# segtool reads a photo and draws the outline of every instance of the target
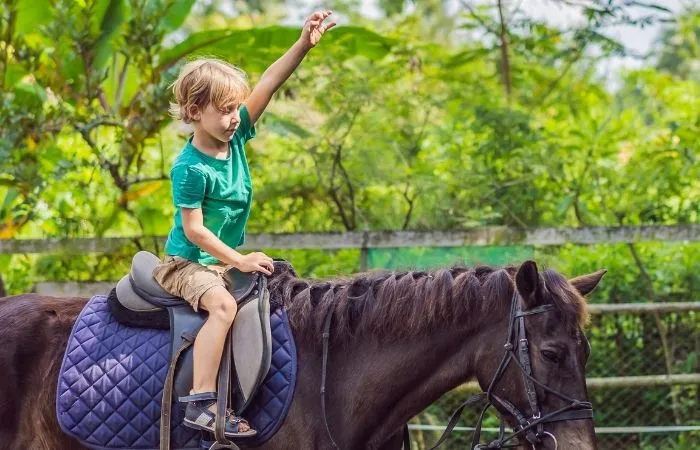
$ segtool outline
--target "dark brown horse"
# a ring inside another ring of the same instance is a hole
[[[502,358],[510,320],[511,301],[517,288],[519,307],[525,311],[552,304],[552,311],[525,317],[533,378],[571,398],[587,400],[584,367],[589,353],[580,333],[588,315],[584,296],[595,288],[605,271],[569,280],[551,269],[539,273],[535,264],[529,261],[518,268],[458,268],[398,273],[370,272],[343,279],[322,282],[299,279],[289,271],[278,270],[270,281],[271,296],[280,300],[288,310],[298,347],[298,380],[292,406],[280,431],[261,449],[333,449],[322,419],[319,394],[321,367],[321,334],[325,317],[332,313],[327,399],[328,422],[333,438],[341,449],[400,449],[403,425],[445,393],[474,377],[486,390]],[[55,415],[55,399],[58,371],[71,327],[87,300],[79,298],[61,299],[29,294],[0,299],[0,449],[37,450],[79,449],[83,447],[60,432]],[[545,431],[555,436],[561,449],[596,449],[592,419],[546,423]],[[493,390],[526,414],[531,414],[520,369],[511,363]],[[564,401],[538,385],[535,391],[543,414],[561,408]],[[546,438],[535,448],[554,449],[554,441]],[[513,425],[514,418],[499,408]]]

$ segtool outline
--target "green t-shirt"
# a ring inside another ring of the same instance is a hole
[[[227,159],[217,159],[200,151],[193,146],[190,138],[181,152],[176,158],[170,171],[173,199],[176,210],[173,227],[168,236],[165,249],[166,254],[180,257],[206,265],[218,263],[218,259],[198,247],[187,239],[183,228],[181,208],[202,208],[204,226],[230,247],[235,248],[243,244],[245,237],[245,228],[250,212],[252,200],[252,184],[243,144],[255,136],[255,129],[251,121],[247,110],[244,105],[240,111],[240,124],[229,144],[229,154]]]

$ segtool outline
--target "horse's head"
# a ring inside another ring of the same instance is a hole
[[[529,260],[519,268],[514,278],[516,290],[513,296],[510,316],[499,324],[510,331],[506,341],[500,334],[492,337],[485,363],[477,369],[477,379],[491,402],[518,434],[518,439],[526,448],[545,449],[596,449],[592,417],[586,389],[585,366],[591,350],[582,330],[587,318],[585,295],[592,291],[606,272],[602,271],[569,280],[551,269],[540,273],[535,263]]]

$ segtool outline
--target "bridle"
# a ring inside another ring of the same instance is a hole
[[[525,326],[525,317],[555,310],[554,306],[550,304],[540,306],[524,311],[520,307],[520,296],[516,288],[512,298],[509,325],[504,355],[485,393],[478,394],[470,398],[454,411],[443,434],[431,450],[439,447],[454,428],[463,410],[468,406],[478,403],[486,398],[487,402],[481,411],[475,427],[471,448],[475,450],[482,449],[499,449],[517,446],[521,443],[508,444],[508,442],[523,435],[535,450],[535,444],[541,444],[543,438],[549,437],[554,441],[556,450],[558,446],[556,436],[544,430],[544,424],[561,421],[593,419],[592,403],[574,399],[545,385],[533,377],[528,341]],[[527,398],[532,415],[529,419],[517,407],[507,400],[500,397],[494,393],[495,387],[507,369],[512,360],[522,373]],[[499,406],[516,419],[518,425],[512,433],[505,435],[505,422],[501,414],[499,438],[487,444],[480,444],[481,425],[487,410],[492,406]],[[567,402],[565,406],[552,412],[543,414],[539,406],[535,385]]]
[[[504,348],[504,355],[485,392],[471,397],[456,409],[451,416],[445,430],[439,439],[430,450],[438,448],[453,430],[465,408],[487,400],[481,411],[475,427],[471,447],[474,450],[498,449],[516,447],[521,443],[508,444],[514,439],[524,436],[534,449],[536,444],[541,444],[544,438],[552,439],[557,450],[558,444],[555,435],[544,430],[544,424],[561,421],[593,419],[592,403],[585,401],[580,401],[572,398],[543,384],[533,377],[529,349],[529,342],[526,335],[525,317],[555,310],[551,304],[539,306],[525,311],[521,310],[520,294],[515,288],[512,300],[507,338]],[[507,369],[512,360],[521,371],[530,409],[533,415],[529,418],[509,401],[500,397],[494,393],[495,387]],[[499,406],[513,416],[518,423],[514,431],[506,435],[505,430],[505,419],[501,416],[498,439],[486,444],[480,444],[482,422],[487,411],[492,406]],[[325,318],[323,334],[323,348],[321,390],[321,400],[322,414],[327,434],[334,448],[340,450],[333,438],[328,424],[325,403],[326,377],[329,334],[332,315],[331,310]],[[567,402],[565,406],[552,412],[543,414],[539,406],[535,385]],[[407,426],[404,426],[404,449],[410,449]]]

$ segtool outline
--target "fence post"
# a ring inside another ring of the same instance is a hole
[[[362,241],[360,249],[360,271],[363,272],[367,271],[369,263],[368,258],[368,251],[369,229],[364,229],[362,237]]]

